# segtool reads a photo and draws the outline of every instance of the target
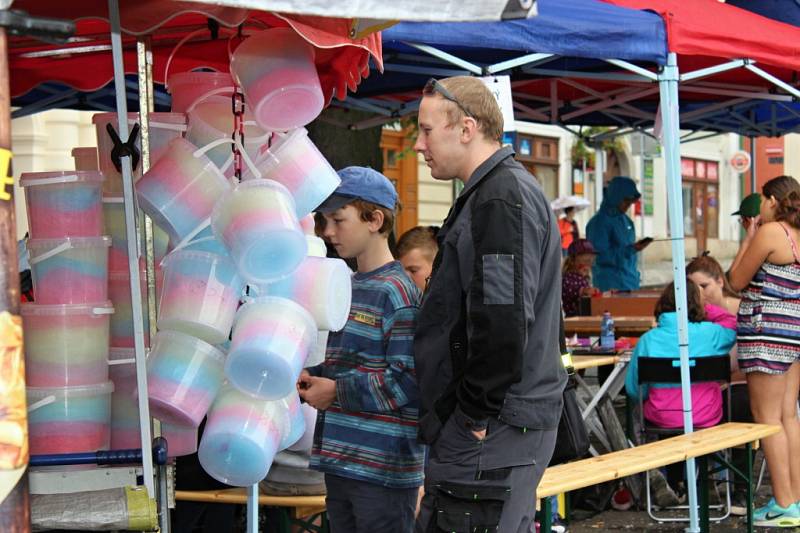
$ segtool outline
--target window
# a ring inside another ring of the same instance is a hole
[[[698,254],[706,249],[706,240],[718,238],[719,218],[719,194],[718,184],[719,166],[718,162],[686,158],[682,158],[681,165],[683,184],[683,207],[685,236],[697,238]]]
[[[541,183],[549,199],[552,200],[558,197],[559,191],[558,177],[559,173],[559,141],[555,138],[542,137],[523,134],[517,134],[516,157]]]

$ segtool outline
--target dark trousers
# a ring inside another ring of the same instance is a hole
[[[419,490],[418,487],[407,489],[396,489],[333,475],[325,474],[325,482],[327,491],[326,504],[331,533],[410,533],[413,528],[416,505]]]
[[[527,430],[507,425],[495,419],[490,420],[484,440],[478,440],[465,425],[467,417],[457,408],[444,425],[437,439],[430,447],[425,473],[425,493],[415,529],[416,533],[431,533],[459,531],[498,531],[504,533],[529,533],[534,527],[536,488],[552,455],[556,439],[556,430]]]

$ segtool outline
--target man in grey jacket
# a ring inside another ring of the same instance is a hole
[[[415,341],[415,358],[421,398],[419,438],[430,446],[425,472],[425,491],[416,531],[498,531],[509,533],[532,531],[536,488],[553,452],[566,377],[559,355],[560,286],[560,237],[553,213],[538,181],[513,159],[513,149],[501,146],[503,118],[494,97],[478,78],[456,77],[427,83],[419,111],[419,135],[414,149],[424,157],[435,180],[461,179],[465,186],[438,234],[439,250],[418,319]]]

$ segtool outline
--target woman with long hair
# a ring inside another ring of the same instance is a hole
[[[699,287],[706,309],[706,315],[711,321],[728,327],[728,322],[732,322],[730,326],[735,327],[735,320],[742,296],[732,288],[719,262],[707,252],[703,254],[693,259],[686,267],[686,275]],[[721,317],[719,322],[715,319],[718,315]],[[728,316],[732,319],[727,321]]]
[[[800,256],[797,243],[800,239],[800,184],[791,176],[779,176],[764,184],[759,220],[749,227],[730,271],[730,282],[733,290],[742,290],[742,300],[738,311],[737,332],[739,368],[746,373],[752,413],[756,422],[782,426],[782,432],[762,440],[773,490],[773,499],[754,512],[754,523],[759,526],[788,527],[800,526],[800,426],[797,416],[797,403],[800,390]]]

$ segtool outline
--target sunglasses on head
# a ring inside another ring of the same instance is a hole
[[[447,100],[452,102],[457,105],[466,116],[475,119],[475,117],[451,92],[447,90],[445,86],[432,77],[426,84],[423,89],[423,95],[429,96],[437,93]]]

